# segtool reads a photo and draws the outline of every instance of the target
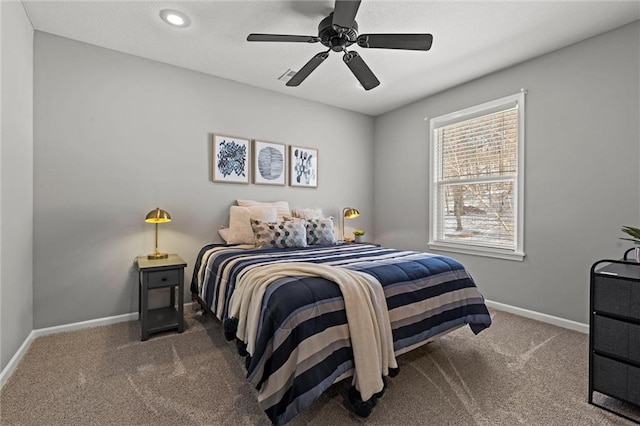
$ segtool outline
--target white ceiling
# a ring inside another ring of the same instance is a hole
[[[448,88],[640,19],[640,1],[405,1],[363,0],[356,18],[361,33],[428,32],[434,35],[433,48],[427,52],[354,48],[358,51],[381,82],[380,86],[370,91],[363,90],[342,60],[342,53],[334,53],[298,87],[288,87],[278,79],[287,69],[298,70],[314,55],[326,49],[320,44],[246,42],[248,33],[267,33],[317,35],[317,24],[333,10],[334,0],[302,1],[211,1],[207,2],[175,1],[162,2],[148,1],[24,1],[24,5],[35,29],[41,31],[279,92],[375,116]],[[192,22],[189,28],[173,28],[159,19],[159,12],[166,8],[179,10],[190,16]]]

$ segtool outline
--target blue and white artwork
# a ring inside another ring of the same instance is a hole
[[[290,148],[290,186],[313,187],[317,187],[318,181],[318,151],[315,149],[292,146]]]
[[[274,143],[255,140],[253,148],[254,157],[253,182],[257,184],[285,185],[286,167],[286,158],[285,145]]]
[[[242,183],[249,183],[249,154],[250,144],[248,139],[223,135],[213,134],[213,159],[212,163],[213,175],[213,181],[219,182]]]

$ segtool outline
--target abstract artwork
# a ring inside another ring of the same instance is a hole
[[[318,151],[314,149],[294,146],[290,146],[290,177],[289,182],[291,186],[310,187],[317,187],[318,183]]]
[[[253,143],[253,183],[258,184],[285,185],[286,169],[286,145],[276,143],[254,140]]]
[[[249,156],[250,144],[248,139],[232,136],[213,134],[212,164],[212,180],[216,182],[243,183],[249,184]]]

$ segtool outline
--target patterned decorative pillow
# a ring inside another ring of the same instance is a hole
[[[292,220],[276,222],[268,222],[252,219],[251,224],[254,235],[255,247],[273,248],[306,247],[307,243],[305,225],[304,220]]]
[[[308,245],[323,245],[334,244],[336,243],[333,226],[333,222],[332,218],[319,218],[315,219],[306,219],[306,239]]]

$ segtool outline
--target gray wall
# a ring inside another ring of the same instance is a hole
[[[228,209],[236,199],[287,200],[292,207],[321,207],[328,213],[337,215],[340,208],[351,204],[359,209],[363,216],[348,223],[371,231],[373,227],[373,121],[371,117],[279,94],[36,31],[35,40],[34,181],[34,328],[40,328],[137,311],[137,279],[133,269],[133,257],[153,252],[154,228],[143,220],[147,212],[158,206],[172,214],[173,222],[160,226],[159,249],[180,254],[188,263],[187,278],[190,282],[193,263],[201,245],[218,240],[217,227],[228,223]],[[317,189],[214,183],[210,182],[211,132],[319,148],[319,185]]]
[[[428,232],[428,123],[424,117],[433,117],[515,93],[522,88],[527,88],[526,107],[525,260],[521,262],[453,254],[468,267],[487,299],[584,323],[588,322],[589,266],[600,258],[619,258],[629,245],[619,241],[621,225],[639,225],[639,183],[640,24],[635,23],[435,95],[376,118],[375,123],[375,171],[374,184],[375,218],[377,242],[390,246],[421,250],[427,250]]]
[[[0,88],[2,93],[0,115],[1,140],[0,147],[0,180],[1,190],[0,225],[0,372],[6,366],[33,328],[32,298],[33,292],[33,40],[34,31],[20,2],[0,2],[1,75]]]

